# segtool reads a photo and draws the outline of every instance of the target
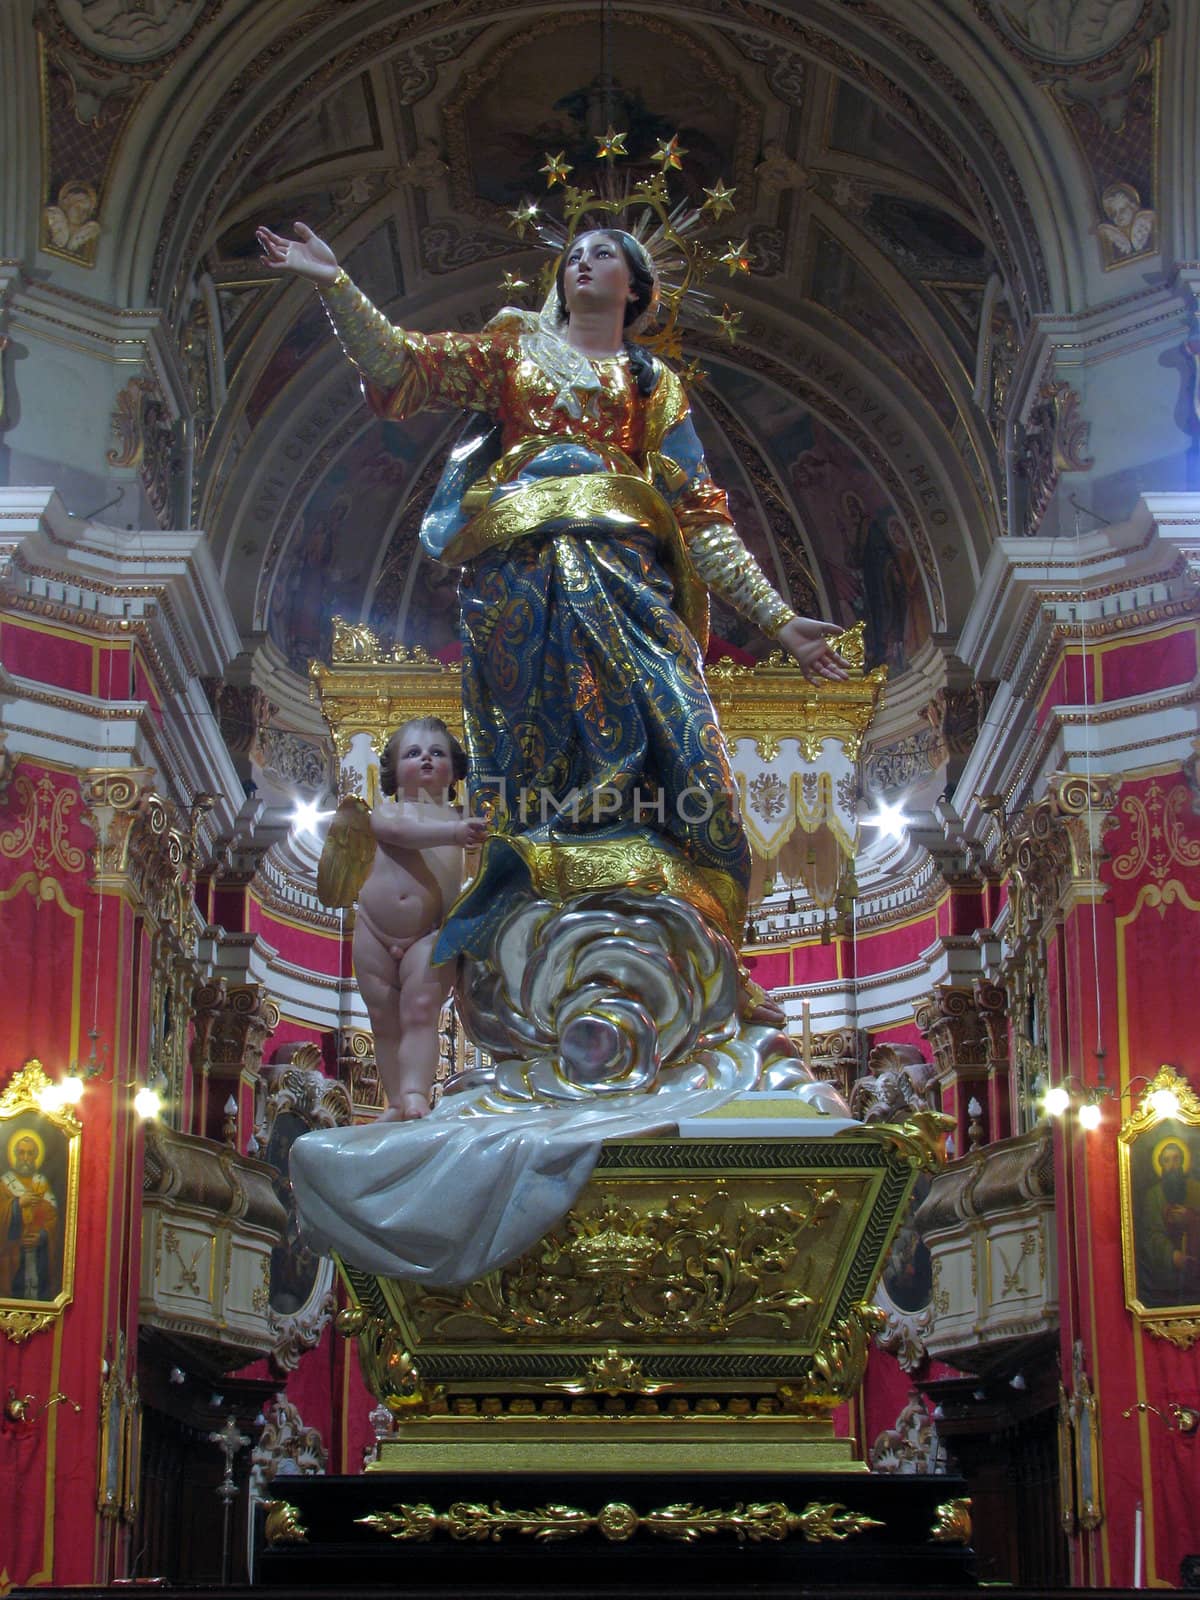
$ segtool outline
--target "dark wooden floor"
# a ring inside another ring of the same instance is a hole
[[[356,1585],[332,1588],[229,1586],[163,1586],[162,1591],[184,1600],[294,1600],[348,1600],[351,1594],[368,1592],[373,1600],[454,1600],[462,1591],[443,1585],[373,1586],[365,1592]],[[724,1592],[748,1597],[771,1596],[773,1600],[931,1600],[929,1588],[861,1587],[850,1581],[835,1587],[765,1587],[751,1583],[732,1586]],[[622,1582],[619,1586],[562,1588],[539,1584],[535,1590],[539,1600],[695,1600],[697,1589],[666,1587],[660,1582],[642,1588],[635,1580]],[[139,1589],[156,1590],[157,1585],[139,1583],[106,1587],[12,1589],[7,1600],[117,1600]],[[1003,1588],[1004,1600],[1083,1600],[1092,1595],[1099,1600],[1145,1600],[1145,1591],[1121,1589]],[[534,1591],[526,1584],[470,1588],[471,1600],[527,1600]],[[939,1587],[934,1592],[938,1600],[980,1600],[979,1588]]]

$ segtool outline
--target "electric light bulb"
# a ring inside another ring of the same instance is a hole
[[[1093,1131],[1100,1126],[1102,1116],[1100,1104],[1096,1102],[1087,1102],[1079,1107],[1078,1118],[1081,1125],[1087,1131]]]
[[[81,1101],[85,1086],[83,1078],[76,1073],[70,1073],[61,1080],[59,1087],[62,1103],[76,1105]]]
[[[157,1091],[148,1087],[141,1087],[134,1097],[133,1104],[136,1114],[143,1120],[150,1120],[158,1117],[162,1108],[162,1101]]]
[[[1149,1097],[1149,1105],[1158,1119],[1167,1119],[1176,1117],[1180,1109],[1179,1097],[1174,1090],[1167,1088],[1160,1088],[1152,1093]]]
[[[887,838],[900,839],[909,823],[909,818],[905,815],[902,805],[895,803],[881,803],[875,816],[863,819],[863,825],[879,829],[883,836]]]
[[[290,820],[292,828],[298,833],[307,833],[314,837],[318,837],[318,823],[328,813],[322,813],[316,800],[298,800],[293,809]]]
[[[52,1114],[60,1110],[65,1102],[62,1084],[58,1083],[50,1083],[38,1093],[37,1098],[39,1107],[48,1114]]]
[[[1043,1098],[1043,1106],[1048,1115],[1056,1117],[1062,1116],[1070,1106],[1070,1097],[1068,1091],[1060,1085],[1048,1089]]]

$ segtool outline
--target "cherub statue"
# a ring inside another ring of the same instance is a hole
[[[51,243],[55,248],[72,253],[83,253],[87,247],[101,232],[100,224],[95,218],[98,199],[94,185],[73,179],[60,187],[57,204],[46,205],[44,212]]]
[[[318,875],[318,894],[328,904],[358,904],[353,941],[353,970],[370,1018],[379,1076],[389,1103],[382,1120],[411,1120],[427,1115],[438,1056],[437,1023],[453,977],[453,963],[435,968],[431,959],[437,931],[462,884],[464,849],[481,845],[488,826],[481,818],[464,818],[448,799],[454,783],[466,775],[466,753],[439,718],[429,717],[411,721],[391,735],[380,761],[380,782],[384,797],[372,811],[356,796],[343,801],[329,831]]]
[[[1149,248],[1154,230],[1156,215],[1153,209],[1142,207],[1138,190],[1128,183],[1118,182],[1106,187],[1101,197],[1101,202],[1108,219],[1097,224],[1096,231],[1107,246],[1112,261],[1142,253]]]

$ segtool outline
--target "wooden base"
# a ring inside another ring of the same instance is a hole
[[[969,1588],[973,1585],[973,1556],[961,1541],[963,1527],[941,1509],[964,1494],[962,1482],[942,1477],[885,1478],[868,1474],[744,1471],[732,1471],[728,1453],[717,1450],[703,1472],[457,1471],[278,1480],[274,1511],[258,1510],[255,1582],[278,1590],[337,1585],[343,1594],[367,1585],[439,1586],[443,1593],[482,1595],[506,1590],[571,1595],[611,1593],[786,1593],[802,1586],[860,1585]]]

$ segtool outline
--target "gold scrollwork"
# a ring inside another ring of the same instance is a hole
[[[934,1521],[930,1533],[930,1542],[970,1546],[972,1535],[971,1501],[969,1497],[960,1497],[943,1502],[936,1507]]]
[[[671,1386],[664,1383],[657,1383],[647,1379],[639,1363],[628,1356],[623,1356],[616,1348],[610,1347],[603,1356],[594,1357],[589,1364],[581,1382],[553,1385],[570,1394],[655,1394]]]
[[[267,1546],[272,1548],[286,1544],[302,1544],[308,1542],[308,1534],[302,1522],[299,1510],[286,1501],[271,1499],[262,1502],[266,1515],[264,1525],[264,1538]]]
[[[457,1542],[500,1541],[507,1533],[531,1537],[539,1542],[563,1541],[595,1529],[613,1543],[625,1543],[641,1531],[676,1542],[692,1543],[707,1535],[730,1533],[740,1543],[778,1542],[798,1534],[808,1542],[839,1542],[885,1524],[836,1502],[811,1502],[797,1514],[781,1502],[737,1503],[728,1510],[711,1510],[686,1501],[641,1514],[625,1502],[608,1502],[595,1513],[553,1502],[537,1508],[505,1510],[498,1500],[488,1504],[459,1501],[440,1514],[428,1503],[399,1504],[393,1511],[374,1513],[355,1520],[398,1541],[429,1542],[442,1533]]]
[[[1190,1349],[1200,1337],[1200,1319],[1183,1319],[1171,1322],[1148,1319],[1142,1324],[1148,1333],[1173,1343],[1178,1348],[1185,1351]]]
[[[22,1343],[34,1334],[51,1326],[55,1319],[56,1313],[52,1312],[45,1313],[0,1309],[0,1328],[13,1343]]]
[[[583,1214],[571,1213],[537,1250],[464,1292],[422,1291],[414,1297],[411,1309],[424,1336],[461,1335],[467,1330],[488,1329],[513,1337],[538,1328],[569,1338],[623,1329],[665,1336],[727,1331],[760,1322],[781,1327],[789,1337],[800,1337],[811,1321],[814,1300],[799,1287],[799,1273],[822,1248],[826,1225],[836,1214],[842,1199],[835,1187],[797,1185],[792,1204],[755,1205],[720,1191],[705,1197],[674,1197],[665,1205],[648,1211],[607,1200]]]

